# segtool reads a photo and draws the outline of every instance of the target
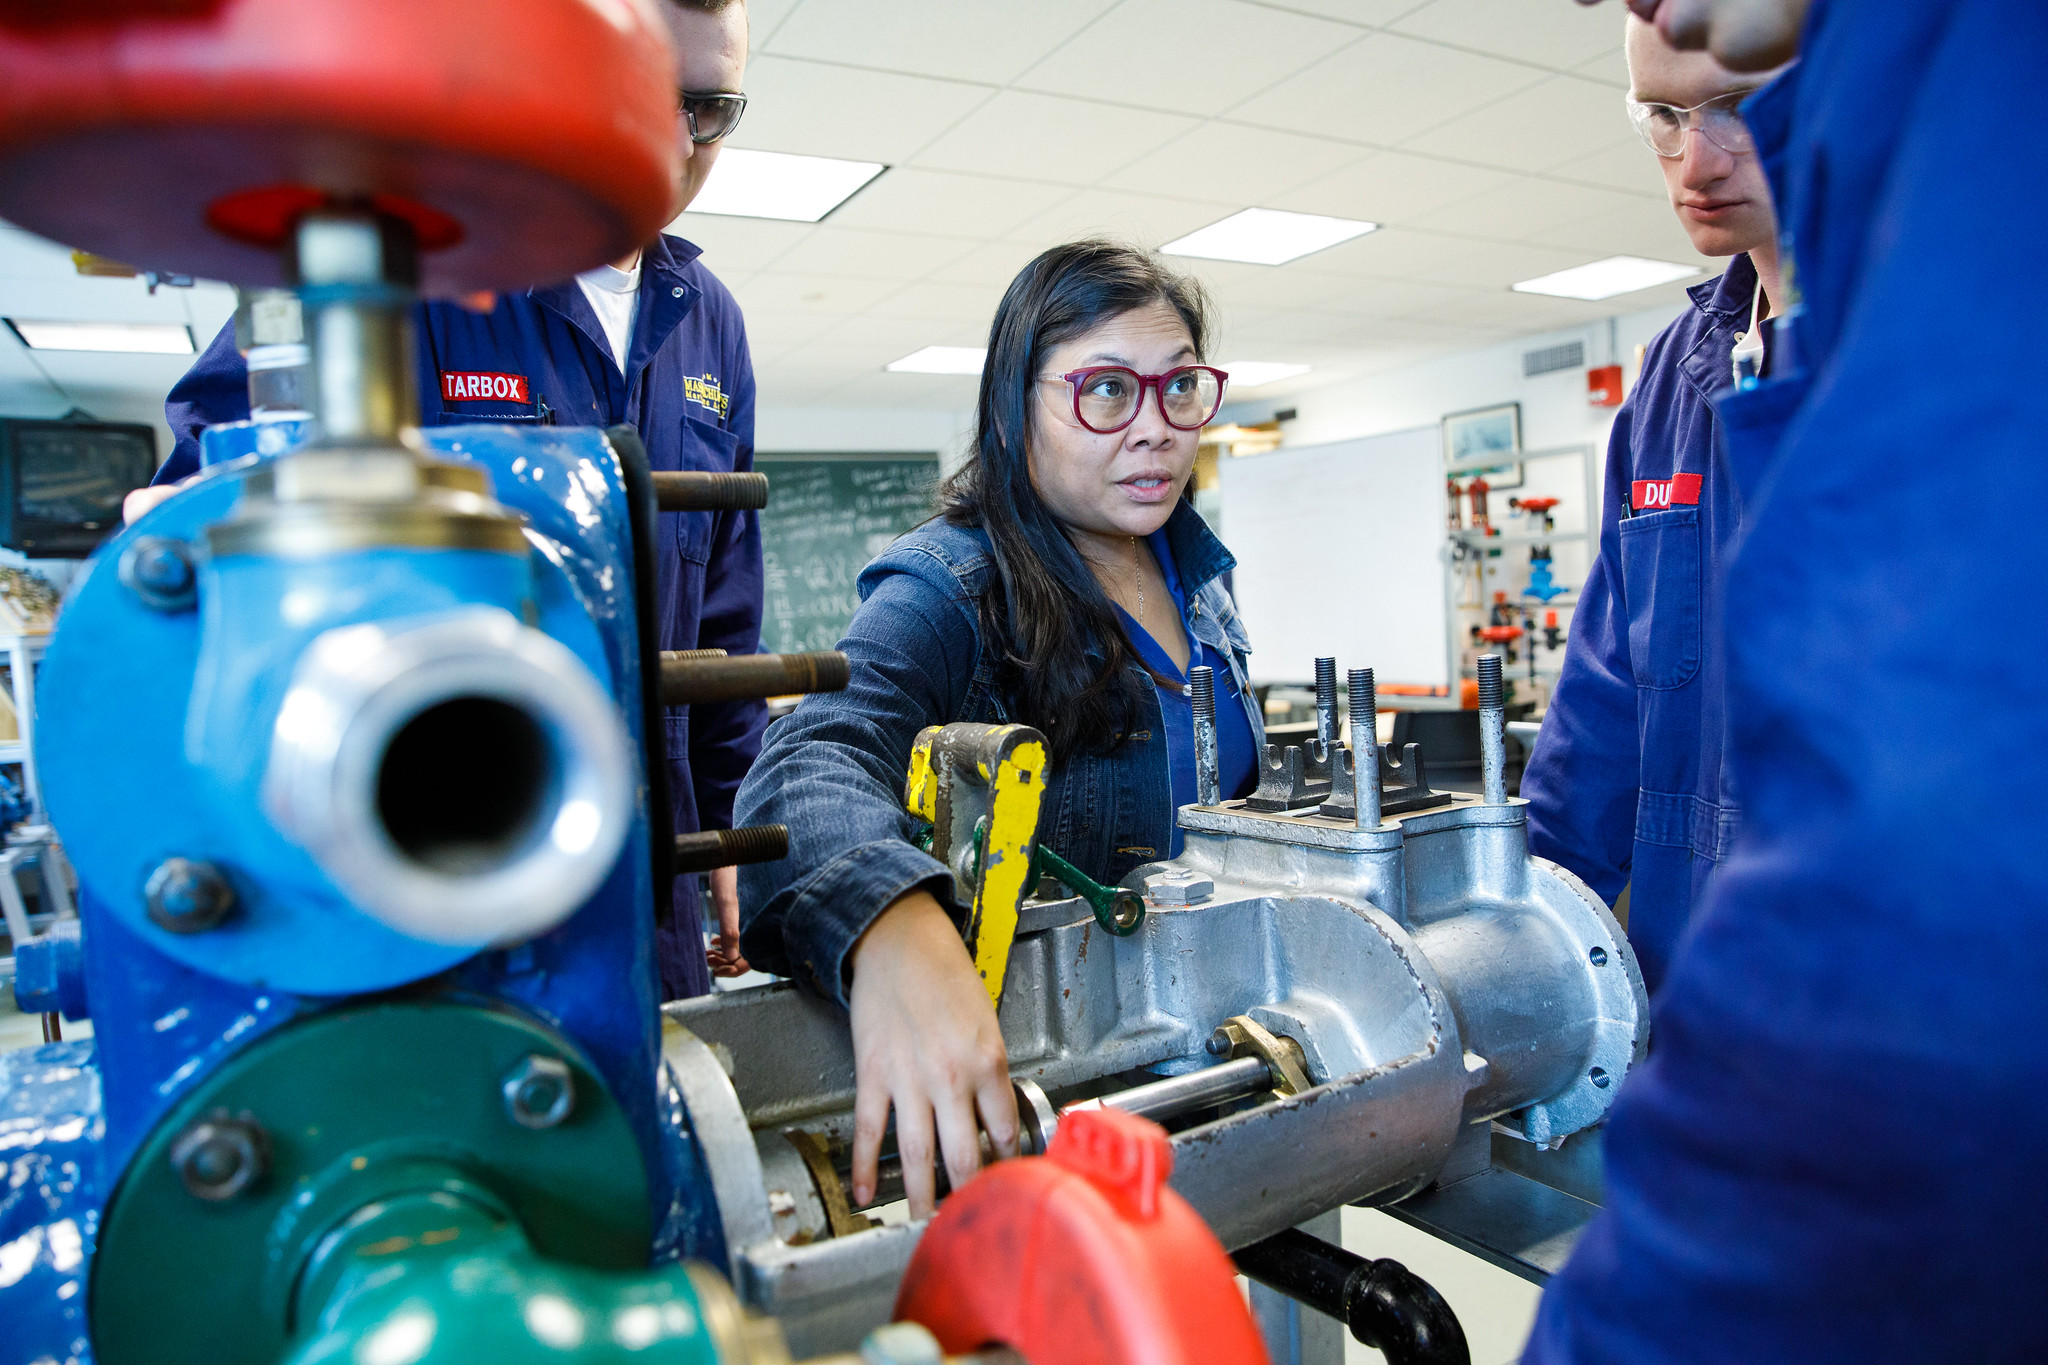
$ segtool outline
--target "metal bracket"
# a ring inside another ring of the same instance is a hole
[[[1295,1040],[1271,1032],[1248,1016],[1240,1015],[1226,1020],[1212,1035],[1211,1052],[1218,1052],[1218,1042],[1227,1043],[1226,1060],[1255,1057],[1265,1062],[1274,1081],[1273,1093],[1276,1097],[1303,1093],[1313,1085],[1307,1073],[1303,1049]]]
[[[1383,817],[1448,805],[1454,801],[1454,793],[1433,791],[1429,788],[1419,745],[1411,743],[1404,746],[1399,762],[1391,758],[1391,746],[1378,747],[1382,786],[1381,808]],[[1340,751],[1329,799],[1322,803],[1318,812],[1321,816],[1349,821],[1355,818],[1356,786],[1353,750]]]
[[[1262,811],[1283,811],[1316,805],[1331,794],[1332,778],[1331,749],[1319,742],[1313,741],[1306,745],[1266,746],[1257,790],[1241,804],[1248,809]]]

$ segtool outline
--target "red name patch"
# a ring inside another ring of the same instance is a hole
[[[1632,483],[1632,509],[1637,510],[1660,510],[1678,506],[1698,506],[1704,476],[1697,474],[1680,473],[1667,480],[1637,480]]]
[[[443,400],[450,402],[477,401],[506,401],[520,403],[530,403],[528,379],[524,375],[481,372],[442,372],[440,376]]]

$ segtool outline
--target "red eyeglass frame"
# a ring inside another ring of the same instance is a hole
[[[1155,396],[1163,421],[1178,431],[1200,431],[1220,410],[1229,380],[1229,373],[1212,366],[1195,364],[1176,367],[1162,374],[1144,375],[1124,365],[1102,365],[1069,372],[1055,377],[1068,384],[1075,419],[1086,429],[1097,434],[1114,434],[1126,429],[1135,422],[1142,411],[1147,389],[1156,390]],[[1079,398],[1084,383],[1095,376],[1110,372],[1128,375],[1140,384],[1139,396],[1130,417],[1115,427],[1099,429],[1081,414]],[[1190,371],[1200,371],[1214,376],[1218,384],[1217,402],[1199,423],[1182,426],[1166,413],[1163,394],[1165,381]]]

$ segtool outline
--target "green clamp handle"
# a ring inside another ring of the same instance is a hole
[[[1041,843],[1035,851],[1029,882],[1034,883],[1042,876],[1049,876],[1089,903],[1097,921],[1106,931],[1117,937],[1126,937],[1136,932],[1146,916],[1146,904],[1142,895],[1128,888],[1103,886],[1046,846]],[[913,841],[927,853],[932,850],[933,828],[921,822],[921,828]],[[983,829],[977,826],[975,857],[977,867]]]

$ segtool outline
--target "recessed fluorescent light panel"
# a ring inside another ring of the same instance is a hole
[[[884,164],[823,157],[723,148],[710,176],[687,212],[817,223],[885,170]]]
[[[1589,301],[1596,301],[1701,274],[1700,267],[1632,256],[1615,256],[1603,260],[1514,284],[1513,291]]]
[[[1229,387],[1233,390],[1255,388],[1307,373],[1312,369],[1310,365],[1279,362],[1238,361],[1218,365],[1230,376]]]
[[[940,346],[928,346],[888,364],[885,368],[889,372],[955,375],[980,375],[987,354],[984,348]]]
[[[1160,247],[1163,254],[1269,265],[1282,264],[1377,230],[1378,223],[1257,208],[1250,208]]]
[[[190,327],[184,324],[48,321],[7,318],[6,323],[26,346],[34,350],[192,355],[196,350]]]

